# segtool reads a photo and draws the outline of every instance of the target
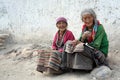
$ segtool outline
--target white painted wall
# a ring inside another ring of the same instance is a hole
[[[0,30],[11,33],[12,37],[13,40],[19,43],[28,43],[32,42],[36,43],[45,42],[52,40],[54,35],[57,30],[55,23],[56,23],[56,18],[62,16],[66,17],[68,19],[69,27],[68,29],[72,30],[76,38],[80,38],[79,37],[81,30],[82,22],[80,16],[81,11],[86,8],[93,8],[97,14],[97,17],[104,26],[110,40],[110,44],[111,48],[117,44],[118,46],[120,45],[116,43],[120,40],[119,36],[120,32],[119,30],[120,28],[119,24],[120,22],[120,0],[0,0]]]

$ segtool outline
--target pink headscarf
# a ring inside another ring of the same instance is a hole
[[[60,17],[56,19],[56,24],[61,21],[65,22],[66,23],[67,23],[67,19],[63,17]]]

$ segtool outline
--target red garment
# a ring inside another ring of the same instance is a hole
[[[64,44],[69,40],[75,40],[75,38],[72,32],[68,30],[66,30],[66,31],[63,38],[63,44]],[[59,49],[58,48],[58,46],[56,44],[58,37],[58,31],[55,35],[52,45],[52,49],[54,50],[59,50],[57,51],[62,52],[63,51],[63,47]]]

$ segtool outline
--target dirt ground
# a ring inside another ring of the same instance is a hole
[[[6,50],[0,52],[4,52],[4,54],[1,54],[0,57],[0,80],[96,80],[91,77],[90,72],[81,71],[77,72],[72,72],[66,73],[59,75],[55,75],[43,74],[36,71],[37,59],[37,53],[34,51],[37,49],[44,48],[45,46],[44,47],[32,45],[31,44],[29,45],[14,45],[13,47],[13,45]],[[120,62],[119,56],[111,55],[109,55],[109,59],[110,65],[111,66],[113,70],[112,71],[112,76],[108,79],[105,80],[120,80],[120,65],[119,60]],[[119,53],[113,53],[117,55]]]

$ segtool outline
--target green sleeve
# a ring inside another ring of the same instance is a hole
[[[96,33],[95,38],[93,42],[89,43],[89,45],[97,49],[99,49],[101,45],[102,40],[105,33],[104,29],[102,25],[101,25],[97,27],[99,28],[98,29]]]

